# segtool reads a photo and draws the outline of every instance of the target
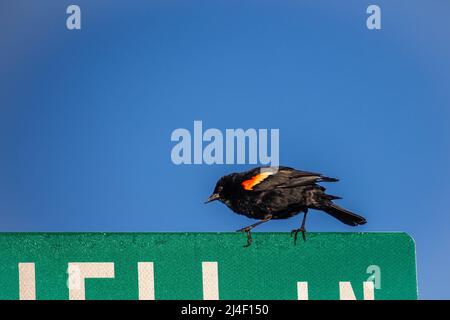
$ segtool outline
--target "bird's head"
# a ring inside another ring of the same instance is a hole
[[[213,201],[218,200],[225,203],[230,200],[231,196],[232,196],[233,186],[233,175],[228,175],[219,179],[219,180],[216,184],[214,191],[208,198],[205,203],[208,203]]]

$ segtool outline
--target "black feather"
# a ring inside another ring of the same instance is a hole
[[[328,204],[330,205],[325,206],[322,210],[329,214],[340,221],[348,225],[353,226],[361,225],[366,223],[366,219],[339,206],[333,203]]]

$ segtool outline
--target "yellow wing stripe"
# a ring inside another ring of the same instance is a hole
[[[248,180],[243,181],[241,184],[245,190],[253,190],[253,187],[260,183],[274,173],[272,172],[263,172],[254,176]]]

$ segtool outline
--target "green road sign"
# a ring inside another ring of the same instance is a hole
[[[253,245],[245,249],[246,235],[237,233],[0,233],[0,299],[212,299],[367,299],[417,299],[415,252],[414,242],[406,233],[307,233],[307,242],[299,241],[296,246],[288,233],[255,233]]]

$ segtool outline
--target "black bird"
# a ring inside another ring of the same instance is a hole
[[[298,233],[302,232],[303,240],[306,240],[305,233],[305,225],[308,209],[314,209],[323,211],[344,223],[353,226],[361,225],[366,223],[366,219],[339,206],[332,201],[341,198],[336,196],[326,194],[324,187],[317,183],[322,182],[337,182],[338,179],[327,177],[317,173],[296,170],[288,167],[259,167],[242,173],[234,173],[221,177],[217,183],[213,193],[205,203],[217,200],[222,202],[235,212],[260,221],[243,228],[237,231],[247,233],[247,247],[252,243],[251,230],[257,226],[272,219],[287,219],[303,211],[304,215],[300,228],[292,230],[291,235],[294,235],[294,243],[296,243]]]

